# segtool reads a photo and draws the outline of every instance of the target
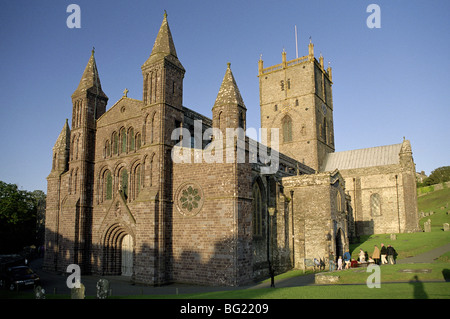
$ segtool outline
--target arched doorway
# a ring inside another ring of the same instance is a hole
[[[341,256],[343,257],[344,251],[344,240],[343,242],[344,235],[341,229],[342,228],[339,228],[336,234],[335,243],[335,257],[338,258]]]
[[[126,228],[118,224],[111,225],[106,233],[105,233],[103,249],[103,273],[106,275],[118,275],[131,276],[133,272],[133,267],[134,243],[132,235],[128,232]]]
[[[133,238],[128,234],[123,237],[121,247],[121,275],[124,276],[131,276],[133,271]]]

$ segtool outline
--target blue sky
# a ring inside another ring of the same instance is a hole
[[[380,0],[258,1],[247,0],[207,1],[190,0],[156,1],[92,1],[64,0],[44,1],[3,1],[0,16],[0,85],[2,98],[0,103],[0,180],[17,184],[24,190],[46,189],[46,178],[50,172],[52,148],[67,118],[71,119],[71,96],[78,84],[93,47],[104,92],[109,96],[108,108],[121,97],[126,87],[130,98],[142,99],[142,75],[140,67],[149,56],[165,9],[179,58],[186,70],[184,82],[184,105],[209,117],[227,66],[229,62],[247,108],[247,127],[260,128],[258,77],[258,61],[261,53],[266,67],[281,62],[281,53],[285,48],[288,60],[295,58],[295,39],[294,26],[297,25],[299,56],[306,55],[310,36],[315,46],[316,58],[322,53],[327,65],[329,61],[333,69],[334,122],[336,151],[340,151],[400,143],[404,136],[411,141],[417,170],[429,173],[437,167],[450,165],[449,121],[450,117],[450,38],[449,1]],[[367,6],[373,2],[381,8],[381,29],[371,29],[366,26]],[[73,2],[81,7],[81,28],[68,29],[66,7]]]

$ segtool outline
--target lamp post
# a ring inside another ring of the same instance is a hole
[[[268,207],[267,226],[267,258],[271,280],[271,287],[275,287],[274,280],[274,272],[271,261],[270,253],[270,249],[272,238],[272,234],[271,229],[272,227],[273,217],[275,213],[275,207]]]

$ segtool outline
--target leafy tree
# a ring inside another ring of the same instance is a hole
[[[36,234],[37,218],[38,212],[43,215],[43,208],[45,211],[45,194],[41,191],[30,192],[19,189],[17,185],[7,183],[0,181],[0,253],[6,253],[17,252],[27,245],[36,244]]]
[[[425,179],[423,184],[426,186],[437,184],[445,182],[450,181],[450,166],[445,166],[437,168],[431,172],[430,176]]]

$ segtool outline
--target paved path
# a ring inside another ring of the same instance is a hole
[[[105,278],[109,280],[113,295],[168,295],[210,292],[243,289],[253,289],[270,288],[270,280],[266,282],[242,287],[221,287],[219,286],[213,287],[197,285],[179,284],[173,284],[157,287],[131,284],[130,277],[118,276],[109,276],[103,277],[96,275],[82,276],[81,281],[85,286],[85,292],[86,296],[96,296],[96,283],[101,278]],[[62,294],[70,294],[70,291],[66,284],[66,275],[46,271],[42,269],[42,259],[38,259],[31,262],[31,266],[41,277],[46,293],[51,294],[55,293]],[[397,264],[416,263],[430,263],[443,254],[450,251],[450,243],[446,245],[414,257],[398,260]],[[309,285],[314,285],[314,274],[307,275],[277,280],[275,282],[276,288],[304,286]]]
[[[416,256],[398,260],[397,262],[398,264],[415,263],[432,263],[436,259],[445,253],[450,251],[450,243],[449,243],[445,245],[437,248]]]

